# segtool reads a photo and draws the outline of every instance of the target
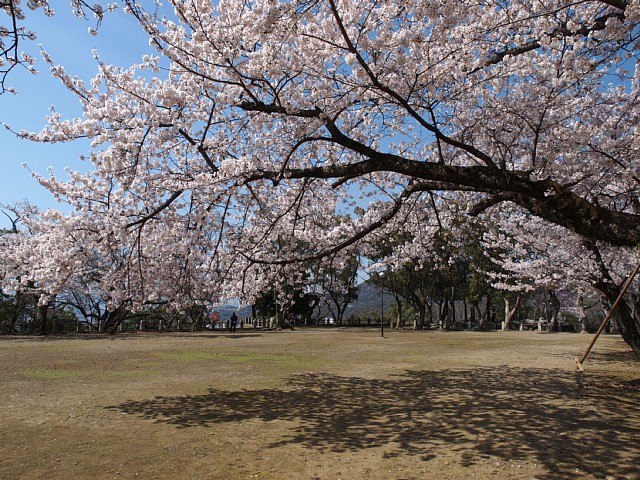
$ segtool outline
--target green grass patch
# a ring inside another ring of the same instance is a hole
[[[33,379],[56,380],[84,377],[97,381],[105,380],[107,381],[117,379],[138,378],[150,376],[158,374],[158,370],[139,369],[131,370],[103,370],[99,371],[84,369],[45,368],[44,368],[25,368],[17,371],[16,373],[27,378]]]
[[[102,372],[99,376],[105,379],[137,378],[141,378],[160,374],[161,372],[158,370],[137,369],[135,370],[129,370]]]
[[[86,372],[78,370],[51,368],[25,368],[17,371],[17,373],[28,378],[37,379],[58,379],[73,378],[83,376]]]
[[[297,354],[275,353],[258,353],[254,352],[242,353],[214,352],[198,350],[195,351],[175,352],[160,352],[155,355],[165,360],[180,362],[192,362],[212,360],[240,364],[260,364],[265,363],[272,364],[276,364],[280,366],[294,366],[307,365],[312,361],[311,357]]]

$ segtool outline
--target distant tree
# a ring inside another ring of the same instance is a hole
[[[275,317],[276,313],[276,301],[273,288],[258,296],[254,301],[253,306],[255,313],[258,317],[266,318]]]
[[[357,279],[361,266],[360,260],[357,255],[349,252],[341,252],[326,259],[321,265],[317,274],[317,281],[320,287],[320,292],[318,296],[320,300],[319,304],[326,307],[333,317],[336,325],[342,325],[344,320],[345,311],[351,303],[358,299]]]

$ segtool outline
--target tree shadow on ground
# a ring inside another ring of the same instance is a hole
[[[183,428],[253,420],[269,421],[277,419],[295,422],[290,431],[269,447],[299,444],[314,449],[326,449],[339,452],[394,445],[395,449],[387,449],[389,456],[407,454],[418,455],[425,460],[442,451],[457,453],[465,466],[486,455],[507,459],[526,459],[546,465],[549,478],[572,478],[577,469],[603,478],[607,476],[635,478],[640,460],[640,391],[636,382],[610,383],[607,378],[556,370],[495,368],[442,371],[412,371],[387,379],[376,380],[311,373],[292,376],[285,388],[229,392],[212,389],[207,394],[196,396],[159,397],[146,401],[133,401],[108,408]]]

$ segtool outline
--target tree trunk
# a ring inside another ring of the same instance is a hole
[[[582,333],[587,333],[586,328],[586,313],[584,303],[584,295],[582,289],[579,289],[578,293],[577,302],[578,315],[579,319],[580,331]]]
[[[477,302],[473,301],[472,301],[470,307],[471,305],[470,317],[469,321],[471,325],[471,329],[472,329],[476,327],[477,317],[476,313],[477,311]]]
[[[447,330],[449,330],[454,326],[456,322],[455,295],[455,289],[453,286],[451,289],[451,295],[450,302],[449,313],[447,317]]]
[[[422,304],[418,304],[418,312],[419,316],[418,320],[417,329],[421,330],[426,328],[426,306]]]
[[[522,297],[521,295],[517,295],[513,308],[511,308],[509,296],[504,296],[505,314],[505,319],[502,328],[503,331],[508,331],[510,327],[511,322],[521,302]]]
[[[548,321],[547,331],[550,333],[554,333],[558,332],[559,328],[559,322],[558,318],[560,307],[560,303],[554,291],[552,290],[548,290],[548,296],[549,300],[548,313],[549,316]]]
[[[14,330],[16,324],[17,324],[20,313],[24,310],[24,297],[23,293],[17,289],[15,297],[16,300],[14,309],[12,315],[10,327],[10,333]]]
[[[401,300],[399,296],[394,294],[394,298],[396,302],[397,310],[395,325],[393,324],[393,320],[390,321],[392,325],[390,325],[392,329],[397,330],[399,329],[401,325],[402,313],[402,305]]]
[[[473,310],[472,311],[472,316],[477,323],[479,331],[480,330],[486,330],[486,317],[482,315],[482,313],[480,309],[479,302],[475,301],[472,305]]]
[[[629,305],[627,298],[619,303],[616,310],[612,316],[612,320],[615,324],[622,338],[630,346],[640,360],[640,316],[633,314],[635,309]],[[619,294],[621,289],[612,282],[599,282],[597,287],[609,304],[613,305]]]
[[[600,298],[601,307],[603,311],[603,318],[607,316],[613,302],[611,302],[606,294],[602,294]],[[611,326],[612,320],[605,325],[603,333],[607,334],[611,334]]]
[[[492,317],[492,311],[491,306],[492,300],[490,291],[488,291],[486,297],[486,320],[485,324],[486,328],[488,328],[490,323],[495,319],[493,318]],[[493,328],[495,329],[495,325]]]
[[[449,302],[446,300],[439,305],[439,325],[442,330],[446,329],[446,320],[449,314],[448,312],[449,306]]]
[[[121,306],[112,311],[108,311],[106,315],[103,319],[102,326],[102,331],[111,334],[115,334],[120,326],[124,320],[129,315],[129,311],[123,306]]]
[[[615,313],[614,311],[613,321],[618,328],[620,334],[624,340],[632,349],[640,360],[640,317],[636,314],[637,310],[636,305],[632,308],[627,301],[634,302],[633,298],[628,296],[626,300],[620,302]],[[603,261],[598,248],[594,242],[585,241],[584,244],[594,255],[599,267],[601,278],[594,286],[600,293],[603,305],[607,303],[612,306],[622,290],[613,280],[610,275],[607,267]]]
[[[48,312],[48,303],[42,305],[38,305],[37,310],[37,316],[39,323],[39,335],[48,335],[48,318],[47,320]]]
[[[281,330],[284,322],[284,318],[283,307],[280,303],[276,302],[276,308],[275,323],[274,328],[277,330]]]

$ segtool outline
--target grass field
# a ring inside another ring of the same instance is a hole
[[[383,339],[376,330],[301,330],[276,332],[130,334],[113,336],[33,337],[0,337],[0,479],[343,479],[372,480],[393,479],[640,479],[640,364],[619,337],[601,337],[581,374],[575,371],[574,357],[581,353],[591,337],[577,334],[434,332],[387,332]]]

